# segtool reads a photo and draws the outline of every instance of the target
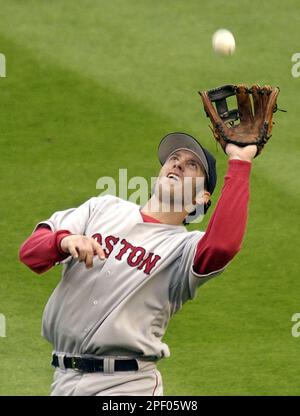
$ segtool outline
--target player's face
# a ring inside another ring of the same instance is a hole
[[[171,154],[161,169],[158,180],[160,190],[163,189],[167,189],[171,204],[177,201],[182,205],[190,204],[201,190],[199,187],[203,189],[205,174],[205,172],[200,160],[191,152],[187,150],[179,150]],[[159,199],[162,200],[162,192],[159,192]]]
[[[187,177],[204,177],[205,173],[201,163],[199,159],[191,152],[187,150],[178,150],[169,156],[169,157],[162,168],[160,172],[165,171],[164,173],[170,170],[172,171],[178,172],[180,178]]]

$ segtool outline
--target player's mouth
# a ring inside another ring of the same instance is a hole
[[[178,182],[181,180],[181,177],[178,175],[172,172],[171,172],[167,175],[167,179],[168,178]]]

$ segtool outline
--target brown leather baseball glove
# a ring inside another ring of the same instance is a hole
[[[217,141],[219,141],[224,151],[227,143],[232,143],[241,147],[253,144],[257,145],[257,156],[270,138],[273,125],[272,118],[277,109],[276,99],[279,93],[279,88],[266,85],[262,87],[256,84],[252,85],[249,89],[244,83],[239,85],[225,85],[211,90],[200,92],[206,114],[210,118],[212,125],[211,129]],[[229,110],[226,99],[231,96],[236,96],[237,106],[238,108],[234,110]]]

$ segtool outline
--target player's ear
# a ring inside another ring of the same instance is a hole
[[[195,198],[195,203],[201,205],[206,205],[210,202],[211,194],[207,191],[205,190],[198,193]]]

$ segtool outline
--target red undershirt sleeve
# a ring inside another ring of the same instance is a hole
[[[68,230],[61,230],[54,232],[46,225],[41,224],[36,230],[22,245],[20,248],[19,255],[20,261],[29,267],[33,271],[40,274],[48,270],[58,262],[62,261],[70,255],[61,250],[60,243],[64,237],[71,234]]]
[[[230,160],[219,200],[209,223],[205,234],[202,239],[198,243],[194,259],[193,270],[196,274],[205,275],[224,268],[229,261],[237,254],[241,247],[246,227],[248,212],[249,190],[249,182],[251,167],[251,163],[239,160]]]

